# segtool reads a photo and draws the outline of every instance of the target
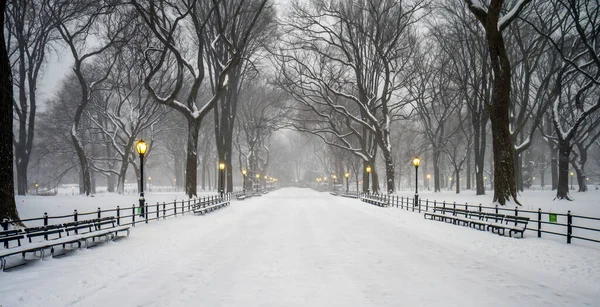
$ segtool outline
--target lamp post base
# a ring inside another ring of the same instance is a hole
[[[142,194],[139,199],[139,209],[140,217],[144,217],[145,215],[144,208],[145,210],[145,199],[143,195],[144,194]]]

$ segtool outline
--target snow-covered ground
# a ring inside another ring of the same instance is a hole
[[[522,239],[514,239],[472,229],[423,219],[419,214],[391,208],[380,208],[352,199],[336,197],[306,189],[288,188],[241,202],[234,201],[231,206],[204,216],[185,215],[136,227],[128,238],[91,249],[78,251],[67,257],[33,262],[20,269],[0,273],[0,305],[5,306],[361,306],[600,306],[600,248],[573,245],[537,238],[529,233]],[[73,197],[83,202],[100,202],[117,196],[110,196],[106,199]],[[36,208],[37,198],[26,197],[25,202]],[[174,195],[165,195],[168,201]]]

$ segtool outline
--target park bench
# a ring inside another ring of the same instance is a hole
[[[514,216],[510,215],[506,215],[502,221],[495,223],[493,223],[487,226],[488,230],[491,229],[492,232],[497,233],[501,235],[505,235],[505,231],[507,230],[509,231],[509,235],[511,238],[513,233],[515,234],[520,233],[523,239],[524,232],[530,219],[530,218],[526,217]]]
[[[252,195],[248,196],[245,194],[240,194],[236,196],[236,199],[239,200],[245,200],[246,198],[250,198],[251,196]]]
[[[0,249],[0,268],[3,270],[9,269],[6,265],[6,258],[13,255],[22,254],[23,261],[10,267],[12,268],[26,264],[25,257],[27,253],[40,253],[40,259],[44,259],[47,248],[53,257],[62,255],[71,250],[66,249],[67,244],[71,245],[77,243],[79,249],[84,241],[86,247],[90,247],[88,239],[92,238],[105,237],[107,241],[109,239],[115,239],[119,232],[126,231],[129,236],[129,226],[115,226],[116,221],[114,217],[104,217],[106,218],[65,223],[66,224],[49,225],[37,227],[32,227],[22,230],[22,235],[27,237],[29,244],[20,245],[14,248]],[[63,246],[63,251],[59,254],[55,254],[55,246]],[[44,241],[34,241],[33,239],[39,237],[44,237]],[[67,236],[62,236],[64,232]]]
[[[378,206],[382,207],[386,207],[390,205],[387,202],[376,199],[366,197],[362,197],[361,199],[364,203],[365,202]]]
[[[21,239],[24,239],[24,235],[22,230],[20,229],[14,229],[12,230],[8,230],[0,232],[0,243],[4,243],[3,244],[5,248],[9,248],[11,240],[12,241],[16,241],[19,247],[20,245],[21,247]]]
[[[521,233],[521,239],[530,219],[526,217],[515,216],[493,213],[489,213],[477,211],[471,211],[463,209],[448,208],[442,207],[434,207],[432,212],[425,212],[424,218],[427,219],[442,221],[459,225],[467,226],[481,230],[485,230],[504,235],[507,229],[511,238],[513,234]]]
[[[195,206],[193,207],[193,211],[194,213],[198,213],[202,215],[219,209],[229,205],[231,203],[228,201],[215,202],[217,201],[214,202],[206,203],[202,206]]]
[[[68,235],[76,234],[81,236],[87,247],[91,247],[96,245],[96,238],[104,238],[106,243],[109,239],[114,239],[118,237],[118,233],[126,231],[128,237],[130,229],[130,226],[116,226],[116,221],[114,217],[105,217],[103,218],[71,222],[63,224],[64,229]],[[92,244],[89,243],[88,239],[92,239]]]

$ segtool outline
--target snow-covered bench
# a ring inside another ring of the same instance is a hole
[[[115,217],[105,217],[105,218],[60,224],[26,228],[26,229],[19,231],[27,238],[29,243],[13,248],[0,249],[0,269],[6,270],[6,258],[13,255],[21,254],[24,259],[27,253],[39,253],[42,260],[45,256],[47,248],[53,257],[59,255],[55,255],[55,247],[62,245],[63,249],[69,244],[71,245],[76,243],[78,248],[81,248],[83,242],[86,248],[90,246],[88,239],[94,240],[99,237],[105,237],[106,241],[116,238],[119,232],[126,232],[128,236],[130,226],[115,226]],[[44,241],[34,241],[38,237],[44,237]],[[19,266],[27,263],[23,261],[11,267]],[[83,229],[85,233],[76,233]]]
[[[509,234],[512,238],[513,233],[520,233],[522,237],[530,218],[524,217],[514,216],[494,213],[490,213],[460,209],[440,207],[434,207],[432,212],[424,212],[424,218],[427,219],[442,221],[459,225],[467,226],[481,230],[485,230],[502,235],[505,235],[505,230],[509,230]]]
[[[228,201],[224,201],[222,202],[214,203],[202,206],[198,205],[193,207],[193,211],[194,213],[198,213],[202,215],[219,209],[229,205],[231,203]]]
[[[22,230],[20,229],[14,229],[12,230],[1,231],[0,234],[0,243],[4,243],[3,244],[5,248],[9,248],[10,244],[10,242],[15,241],[17,242],[18,246],[21,246],[21,239],[24,239],[24,234]]]
[[[387,202],[380,200],[372,198],[366,197],[361,197],[361,199],[364,203],[365,202],[378,206],[382,207],[386,207],[390,205]]]
[[[501,222],[493,223],[487,226],[488,230],[491,229],[491,231],[497,233],[501,235],[505,235],[505,230],[509,230],[509,235],[511,238],[513,233],[515,234],[520,233],[523,239],[524,232],[530,219],[530,218],[526,217],[514,216],[506,215]]]

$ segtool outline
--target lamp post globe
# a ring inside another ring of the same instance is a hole
[[[420,158],[418,156],[413,158],[412,162],[415,167],[415,189],[414,206],[416,207],[418,204],[418,197],[419,199],[418,190],[418,168],[421,162]]]
[[[144,185],[144,158],[148,148],[148,144],[142,139],[140,139],[135,146],[140,158],[140,187],[139,208],[138,210],[141,217],[145,216],[144,208],[145,209]]]

